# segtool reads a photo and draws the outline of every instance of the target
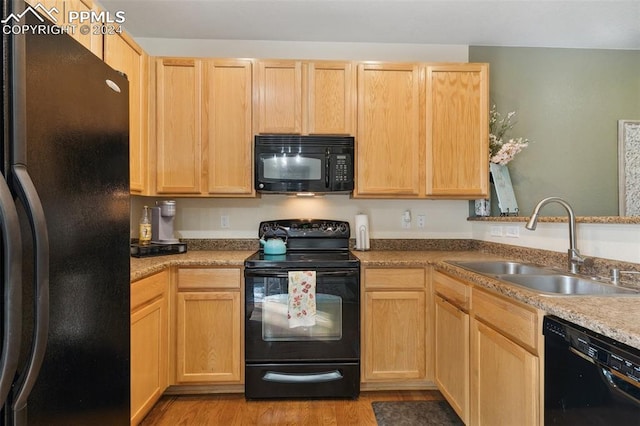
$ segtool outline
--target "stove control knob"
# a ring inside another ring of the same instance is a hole
[[[341,223],[338,228],[338,231],[343,234],[346,234],[348,232],[347,227],[348,226],[344,223]]]

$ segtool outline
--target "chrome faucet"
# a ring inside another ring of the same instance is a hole
[[[569,217],[569,240],[570,246],[568,250],[568,267],[571,273],[577,274],[580,270],[580,266],[585,262],[585,258],[580,255],[579,251],[576,247],[576,222],[575,215],[571,206],[564,200],[558,197],[547,197],[549,198],[542,199],[536,206],[529,220],[525,226],[525,228],[532,231],[536,229],[537,222],[540,209],[545,205],[552,202],[560,203],[566,210]]]

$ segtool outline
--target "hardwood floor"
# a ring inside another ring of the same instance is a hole
[[[437,400],[444,399],[438,391],[426,390],[424,391],[388,391],[362,392],[358,400],[308,400],[246,401],[243,394],[163,396],[142,422],[140,426],[161,426],[250,425],[302,425],[306,426],[323,425],[344,425],[373,426],[377,425],[371,405],[372,401]]]

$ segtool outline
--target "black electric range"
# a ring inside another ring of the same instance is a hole
[[[262,249],[245,260],[245,398],[250,399],[293,398],[358,398],[360,388],[360,262],[349,250],[350,228],[348,222],[316,219],[287,219],[262,222],[259,229],[259,237],[286,239],[286,254],[268,256]],[[302,299],[306,300],[304,307],[312,312],[312,322],[301,324],[296,322],[296,307]],[[291,280],[300,271],[304,272],[308,286],[300,293]]]

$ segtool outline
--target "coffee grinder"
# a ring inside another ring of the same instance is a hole
[[[174,238],[174,222],[176,211],[176,202],[172,200],[166,200],[164,201],[156,201],[156,207],[151,207],[152,217],[152,243],[161,244],[172,244],[179,243],[178,239]]]

